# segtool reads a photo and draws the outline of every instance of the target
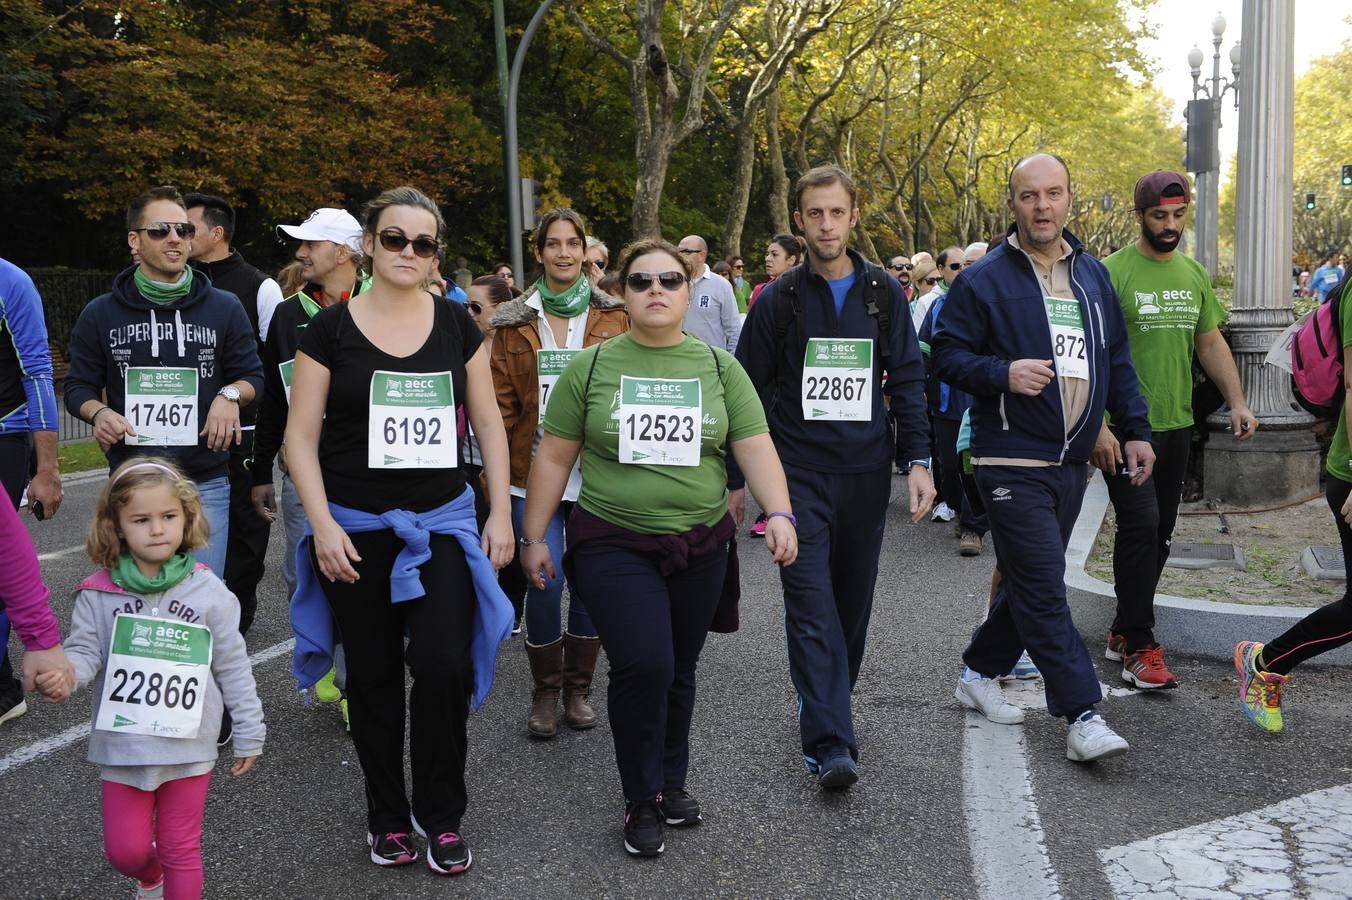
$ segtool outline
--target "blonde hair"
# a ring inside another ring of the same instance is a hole
[[[169,460],[156,457],[137,457],[122,464],[114,471],[100,494],[87,539],[86,549],[91,560],[97,565],[109,568],[116,566],[119,556],[126,550],[118,532],[118,518],[133,492],[141,488],[167,485],[181,504],[184,514],[183,540],[177,552],[192,551],[206,546],[209,538],[209,523],[203,510],[196,486]]]

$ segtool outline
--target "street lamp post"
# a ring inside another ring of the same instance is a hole
[[[1196,257],[1214,280],[1217,272],[1219,217],[1219,161],[1218,132],[1221,125],[1222,104],[1226,92],[1234,91],[1234,105],[1238,109],[1241,48],[1237,42],[1229,52],[1233,78],[1226,79],[1221,76],[1221,46],[1227,22],[1219,12],[1211,24],[1213,39],[1213,71],[1209,82],[1200,78],[1204,59],[1204,52],[1196,45],[1187,53],[1193,84],[1194,109],[1200,94],[1209,102],[1209,121],[1189,121],[1189,129],[1203,128],[1208,130],[1204,144],[1207,148],[1204,159],[1191,161],[1196,180],[1197,212],[1194,220]]]
[[[543,0],[527,26],[516,49],[508,78],[504,128],[504,146],[508,202],[509,242],[509,259],[518,285],[524,285],[524,257],[522,243],[524,232],[523,192],[520,178],[517,111],[520,79],[529,45],[555,0]]]
[[[1294,127],[1294,0],[1243,0],[1244,101],[1240,110],[1237,164],[1234,298],[1229,318],[1231,344],[1246,399],[1261,426],[1251,440],[1239,443],[1228,434],[1228,416],[1216,413],[1208,421],[1210,433],[1204,457],[1204,480],[1207,495],[1240,506],[1274,505],[1307,498],[1317,491],[1321,461],[1310,428],[1312,419],[1293,401],[1287,372],[1263,363],[1269,349],[1293,320],[1289,278],[1292,241],[1292,187]]]

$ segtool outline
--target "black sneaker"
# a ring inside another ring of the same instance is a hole
[[[842,748],[832,753],[825,762],[821,765],[819,773],[819,784],[825,788],[842,789],[853,785],[858,779],[858,767],[848,750]]]
[[[28,710],[21,683],[13,677],[0,679],[0,723],[12,720],[24,715]]]
[[[414,830],[421,836],[428,841],[427,858],[429,869],[439,875],[448,876],[463,873],[471,867],[473,859],[472,853],[467,842],[458,832],[451,831],[429,836],[414,816],[412,823]]]
[[[370,847],[370,860],[378,866],[398,866],[415,862],[418,858],[418,852],[411,840],[408,832],[398,832],[400,833],[368,834],[368,843]]]
[[[662,814],[657,800],[626,802],[624,821],[624,847],[631,855],[652,857],[660,855],[664,849],[664,827]]]
[[[669,790],[659,795],[658,802],[659,808],[667,825],[678,827],[692,826],[700,823],[702,819],[699,802],[685,790]]]

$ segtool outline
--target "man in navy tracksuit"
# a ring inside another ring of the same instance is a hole
[[[1154,461],[1147,411],[1132,364],[1123,316],[1106,269],[1064,228],[1072,200],[1068,168],[1059,157],[1039,153],[1021,160],[1011,172],[1008,203],[1016,222],[1005,239],[957,280],[937,321],[931,350],[939,378],[973,394],[971,457],[986,505],[1002,580],[989,614],[964,653],[965,671],[955,691],[959,701],[997,723],[1021,723],[1022,712],[1004,699],[997,678],[1011,670],[1025,647],[1044,676],[1048,711],[1069,721],[1067,758],[1085,762],[1127,752],[1128,744],[1094,711],[1102,692],[1086,648],[1071,619],[1064,584],[1064,552],[1080,508],[1088,476],[1088,465],[1106,408],[1124,435],[1125,470],[1134,485],[1148,481]]]
[[[851,177],[835,166],[823,166],[806,173],[797,183],[795,219],[807,239],[807,261],[764,288],[743,329],[735,355],[760,390],[772,436],[786,473],[800,542],[797,563],[781,570],[791,677],[799,695],[801,744],[807,766],[825,787],[845,788],[857,780],[857,748],[851,716],[851,693],[859,673],[873,597],[894,461],[907,470],[912,521],[925,515],[935,495],[929,472],[929,432],[923,395],[923,365],[900,285],[845,245],[859,214]]]

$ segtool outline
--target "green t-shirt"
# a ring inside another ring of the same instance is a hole
[[[613,524],[644,534],[684,534],[698,525],[714,526],[727,512],[726,444],[769,431],[762,406],[751,380],[732,355],[689,336],[679,345],[659,348],[639,345],[628,332],[583,351],[572,359],[552,391],[542,429],[564,439],[583,442],[579,503],[589,512]],[[621,376],[633,379],[699,379],[702,420],[698,466],[628,464],[620,462]]]
[[[1339,411],[1335,432],[1330,444],[1326,464],[1326,469],[1329,475],[1345,482],[1352,482],[1352,465],[1349,461],[1352,451],[1349,446],[1348,424],[1346,420],[1346,403]],[[1352,346],[1352,303],[1345,302],[1340,305],[1339,315],[1343,349]]]
[[[1225,319],[1225,311],[1217,301],[1205,268],[1190,256],[1175,251],[1167,261],[1153,260],[1143,255],[1133,243],[1104,259],[1124,313],[1132,356],[1142,392],[1147,401],[1151,430],[1162,431],[1190,427],[1194,420],[1192,405],[1192,365],[1195,335],[1216,329]]]

